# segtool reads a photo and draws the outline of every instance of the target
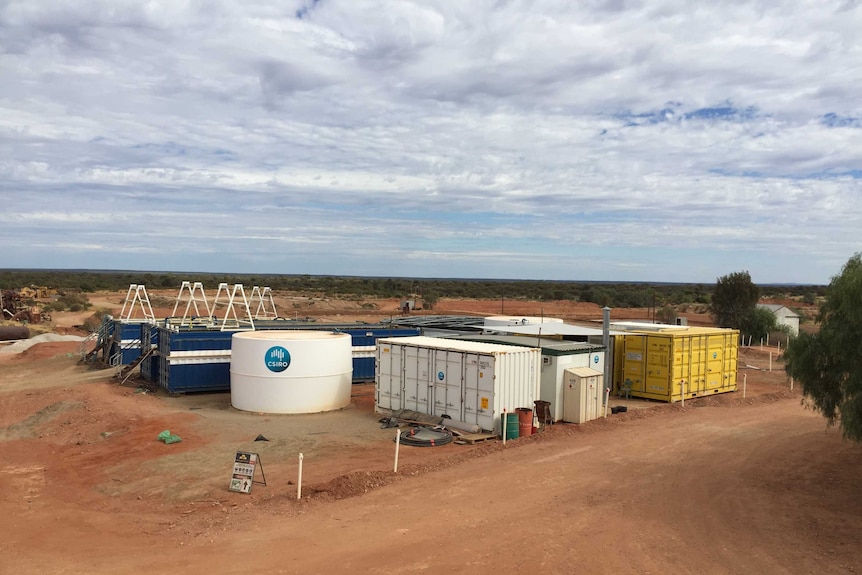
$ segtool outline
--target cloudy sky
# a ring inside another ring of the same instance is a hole
[[[708,282],[730,272],[748,270],[755,282],[826,283],[862,245],[862,13],[859,2],[787,0],[700,2],[678,0],[490,1],[273,0],[269,1],[0,0],[0,268],[76,268],[261,273],[534,279]]]

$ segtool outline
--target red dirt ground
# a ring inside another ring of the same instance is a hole
[[[747,391],[687,401],[685,407],[632,400],[629,412],[581,425],[558,424],[537,435],[513,441],[423,448],[401,446],[399,472],[393,473],[394,431],[380,428],[373,410],[373,386],[355,386],[351,407],[334,413],[284,416],[239,412],[231,407],[228,393],[172,397],[115,381],[112,370],[93,370],[77,362],[77,343],[52,343],[36,345],[22,354],[0,354],[0,548],[3,573],[415,573],[849,573],[861,571],[862,505],[856,479],[862,475],[862,447],[842,440],[839,432],[802,404],[798,388],[791,391],[776,354],[772,373],[767,350],[740,350],[740,383],[745,375]],[[233,453],[238,450],[256,451],[261,457],[268,485],[256,485],[250,496],[227,491]],[[181,443],[166,445],[155,438],[165,428],[182,437]],[[296,499],[299,452],[304,455],[302,500]],[[506,308],[506,315],[537,315],[533,309]],[[563,317],[562,310],[543,303],[545,315]],[[270,440],[255,443],[258,433]]]

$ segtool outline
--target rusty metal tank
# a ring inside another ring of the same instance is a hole
[[[0,326],[0,341],[5,341],[27,339],[30,337],[30,330],[25,326]]]

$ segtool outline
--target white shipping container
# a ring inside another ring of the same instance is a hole
[[[539,399],[541,351],[535,348],[417,336],[413,337],[383,338],[378,340],[375,378],[377,410],[411,409],[423,413],[448,417],[455,421],[479,426],[483,429],[499,433],[501,429],[501,415],[503,411],[512,412],[519,407],[533,408],[535,400]]]

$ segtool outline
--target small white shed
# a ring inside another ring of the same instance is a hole
[[[588,367],[579,367],[565,369],[564,382],[563,421],[574,423],[582,423],[599,418],[602,411],[604,389],[602,372]]]
[[[757,304],[757,308],[766,309],[775,314],[776,322],[779,326],[785,326],[789,329],[790,335],[794,336],[794,337],[799,335],[799,329],[800,317],[792,310],[783,305],[773,304]]]

